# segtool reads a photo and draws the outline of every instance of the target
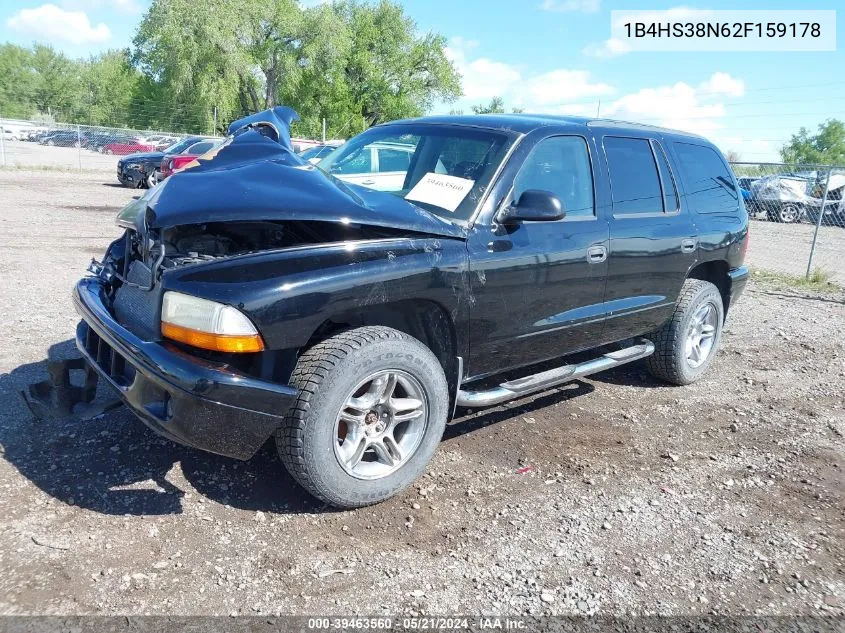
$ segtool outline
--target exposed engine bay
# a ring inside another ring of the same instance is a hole
[[[161,240],[165,256],[162,263],[164,267],[187,265],[255,252],[305,245],[337,242],[349,240],[374,239],[407,235],[408,231],[400,231],[382,228],[356,225],[339,225],[333,222],[291,221],[278,222],[266,221],[250,221],[185,225],[163,230]]]

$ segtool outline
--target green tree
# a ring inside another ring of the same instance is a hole
[[[108,51],[90,59],[85,68],[83,74],[85,112],[80,120],[89,124],[120,127],[129,127],[136,125],[131,116],[133,103],[137,97],[142,76],[132,65],[127,51],[114,50]]]
[[[55,51],[50,45],[34,44],[31,62],[36,78],[32,95],[32,100],[37,112],[53,114],[58,120],[73,121],[83,111],[83,83],[84,63],[77,60],[71,60],[63,54]]]
[[[342,15],[350,30],[351,45],[344,72],[351,110],[350,115],[359,116],[361,128],[388,120],[423,115],[436,101],[449,102],[461,96],[460,76],[445,54],[446,39],[442,36],[432,33],[417,35],[416,23],[406,15],[398,4],[382,0],[378,5],[372,5],[349,2],[335,5],[334,9]]]
[[[486,114],[503,113],[505,112],[503,99],[497,96],[492,98],[490,102],[486,105],[482,104],[472,106],[472,111],[476,114]]]
[[[36,111],[33,100],[37,77],[32,65],[32,52],[25,48],[11,44],[0,45],[0,116],[12,118],[28,118],[34,115]]]
[[[790,142],[780,150],[781,157],[784,162],[795,164],[801,163],[810,164],[845,164],[845,123],[835,119],[831,119],[819,125],[817,134],[812,134],[806,128],[802,127],[797,134],[792,136]]]

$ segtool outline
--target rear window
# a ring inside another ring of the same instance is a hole
[[[663,212],[664,208],[660,178],[651,145],[647,139],[615,137],[604,137],[603,142],[610,176],[613,208],[614,214],[633,214]]]
[[[739,196],[734,184],[734,181],[721,156],[711,147],[687,143],[675,142],[674,148],[679,160],[684,182],[689,206],[697,213],[735,212],[739,205]]]

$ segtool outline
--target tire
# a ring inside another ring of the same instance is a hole
[[[717,287],[710,282],[688,278],[684,283],[672,317],[651,337],[655,347],[655,353],[646,359],[646,367],[652,375],[667,382],[678,385],[688,385],[700,379],[710,366],[718,350],[724,322],[724,309],[721,295]],[[704,342],[704,332],[707,327],[698,327],[698,335],[694,329],[704,311],[707,306],[706,325],[712,326],[713,330],[708,344]],[[699,359],[695,358],[694,346],[688,343],[697,336],[701,336],[698,347]]]
[[[779,207],[776,211],[776,221],[783,223],[795,223],[800,221],[801,217],[801,211],[799,207],[793,204],[786,204]]]
[[[109,148],[106,148],[104,151],[104,153],[108,155],[112,155],[113,154],[113,150]]]
[[[151,188],[155,186],[159,181],[159,174],[158,170],[153,169],[145,178],[145,183],[147,188]]]
[[[307,491],[325,503],[342,508],[356,508],[380,502],[406,489],[421,475],[440,442],[448,416],[449,391],[443,369],[434,354],[417,339],[393,329],[379,326],[368,326],[345,331],[316,344],[301,355],[291,378],[291,385],[299,389],[299,395],[276,434],[277,449],[287,470]],[[390,411],[385,418],[385,404],[372,404],[390,382],[379,377],[394,375],[392,388],[388,386],[388,403],[403,403],[398,411],[401,416],[411,416],[419,409],[422,413],[402,422],[394,422]],[[356,422],[341,420],[341,413],[348,417],[351,411],[359,418]],[[394,438],[391,446],[387,436]]]

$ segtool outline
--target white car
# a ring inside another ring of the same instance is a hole
[[[6,141],[15,141],[19,140],[20,136],[20,132],[19,130],[3,127],[2,130],[3,139]]]
[[[320,166],[339,179],[380,191],[394,192],[401,190],[416,146],[397,143],[374,143],[362,147],[350,153],[343,152],[333,153],[324,159]],[[333,160],[337,155],[339,159]]]

